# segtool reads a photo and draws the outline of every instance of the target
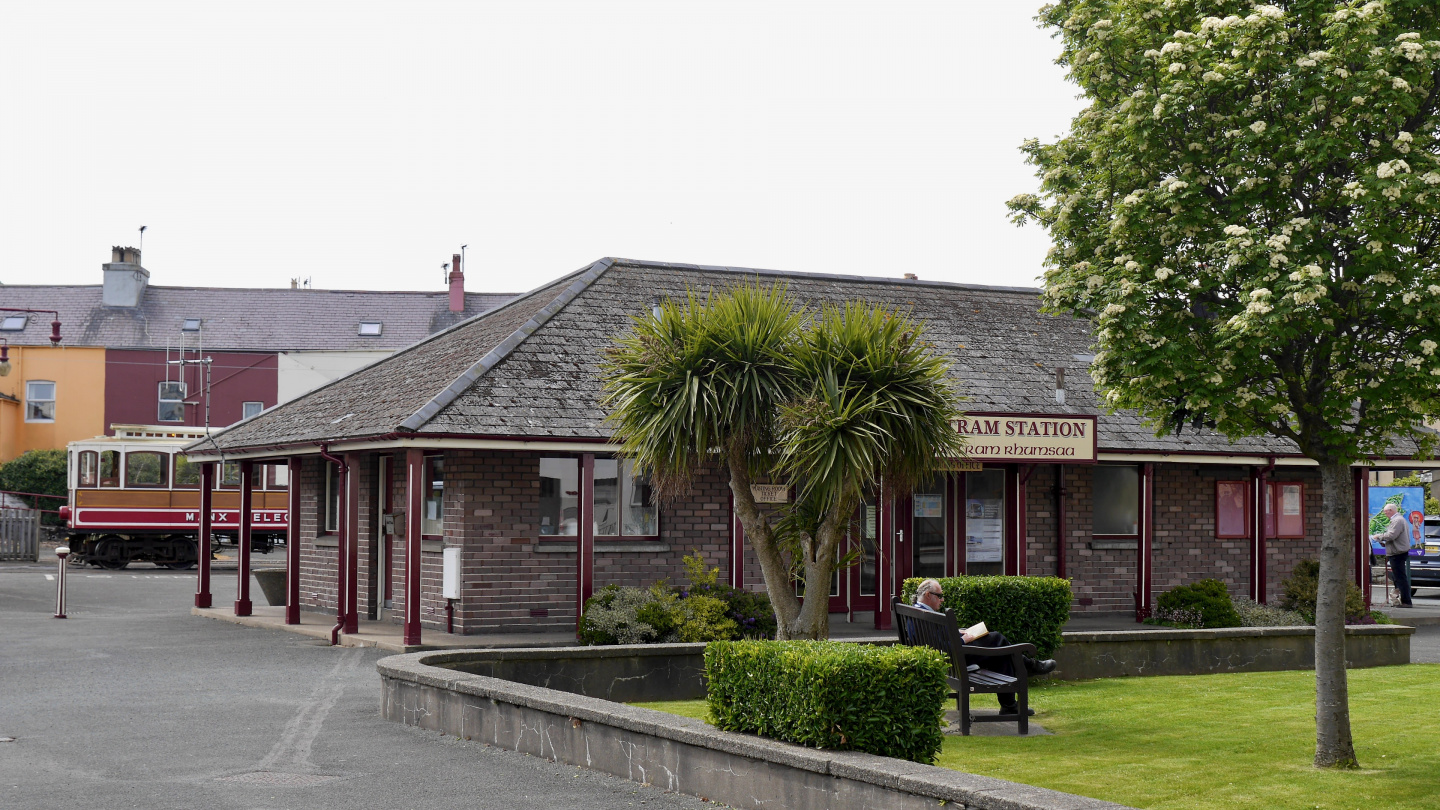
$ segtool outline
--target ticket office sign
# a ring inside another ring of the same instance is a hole
[[[952,421],[952,425],[966,440],[968,458],[972,461],[999,463],[1067,463],[1096,464],[1098,451],[1097,416],[996,413],[971,413]]]

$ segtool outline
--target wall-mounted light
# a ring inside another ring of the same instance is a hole
[[[0,337],[0,376],[8,376],[11,370],[11,364],[8,357],[8,340]]]

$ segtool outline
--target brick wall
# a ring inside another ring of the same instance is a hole
[[[1249,596],[1251,540],[1215,538],[1215,483],[1224,480],[1249,481],[1250,468],[1231,466],[1157,464],[1155,470],[1154,529],[1152,551],[1152,599],[1171,588],[1212,577],[1226,582],[1233,596]],[[1133,610],[1138,566],[1138,549],[1093,549],[1093,466],[1074,466],[1061,469],[1066,493],[1066,573],[1071,579],[1075,597],[1074,612],[1128,612]],[[1271,480],[1304,483],[1305,538],[1270,538],[1267,543],[1267,593],[1272,604],[1278,599],[1280,586],[1299,560],[1317,557],[1322,530],[1319,471],[1312,468],[1279,468]],[[1038,468],[1030,479],[1027,503],[1027,573],[1034,576],[1057,574],[1055,465]]]

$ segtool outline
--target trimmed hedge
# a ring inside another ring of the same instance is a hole
[[[948,692],[949,659],[941,652],[923,647],[884,647],[838,642],[717,641],[706,646],[707,703],[711,721],[718,729],[751,733],[817,748],[861,751],[928,764],[934,761],[943,741],[942,721]]]
[[[961,629],[983,621],[991,631],[1001,631],[1011,643],[1030,643],[1036,645],[1038,658],[1050,658],[1061,644],[1063,627],[1069,620],[1072,595],[1069,580],[1052,577],[991,576],[963,576],[936,580],[941,584],[944,607],[954,610]],[[916,591],[923,578],[909,578],[903,582],[902,595],[906,604],[913,604]]]

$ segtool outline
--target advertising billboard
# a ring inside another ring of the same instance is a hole
[[[1423,556],[1423,536],[1425,491],[1423,487],[1395,487],[1373,486],[1369,488],[1368,512],[1369,522],[1368,533],[1372,534],[1383,531],[1387,524],[1382,512],[1387,503],[1394,503],[1400,508],[1400,513],[1411,525],[1411,556]],[[1385,553],[1381,544],[1371,540],[1372,555],[1384,557]]]

